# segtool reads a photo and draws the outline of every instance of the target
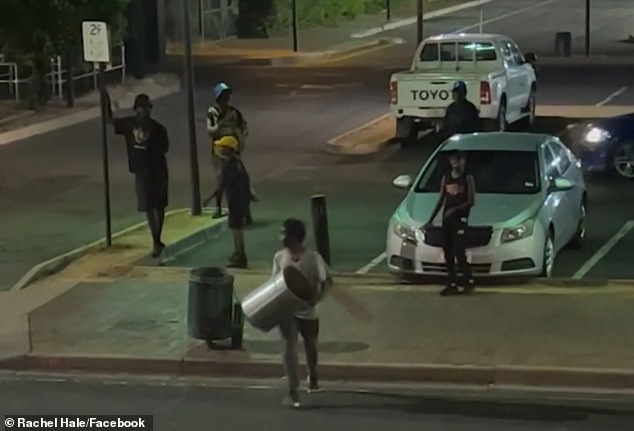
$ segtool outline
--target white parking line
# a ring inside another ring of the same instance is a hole
[[[361,268],[354,273],[358,274],[366,274],[381,263],[381,262],[385,260],[387,256],[385,252],[383,252],[375,258],[366,265]]]
[[[574,279],[581,279],[601,260],[610,252],[612,248],[634,228],[634,220],[630,220],[625,223],[598,251],[586,261],[572,277]]]
[[[504,14],[496,16],[487,20],[456,30],[452,33],[461,33],[475,28],[479,28],[484,25],[502,20],[537,8],[550,4],[560,0],[547,0],[545,1]]]
[[[626,91],[628,87],[624,86],[619,89],[611,94],[603,100],[594,105],[598,107],[606,105],[612,101],[614,99],[625,92]]]

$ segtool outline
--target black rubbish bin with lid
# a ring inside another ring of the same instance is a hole
[[[240,348],[242,344],[243,319],[241,306],[234,299],[234,291],[233,287],[234,277],[221,268],[208,267],[191,269],[189,277],[188,306],[188,335],[194,338],[205,340],[210,348],[223,347],[216,342],[230,340],[230,348]]]

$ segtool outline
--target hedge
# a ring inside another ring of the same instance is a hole
[[[238,36],[242,38],[265,37],[288,32],[291,22],[291,0],[240,0],[240,6],[239,17],[237,22]],[[297,0],[298,25],[304,29],[317,26],[335,26],[343,20],[351,20],[360,15],[376,13],[384,9],[386,5],[386,0]],[[392,0],[392,8],[397,8],[401,5],[411,0]]]

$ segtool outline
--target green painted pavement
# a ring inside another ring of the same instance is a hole
[[[320,173],[305,171],[301,167],[287,173],[283,179],[267,182],[257,188],[262,201],[253,204],[254,225],[244,232],[250,269],[270,269],[273,253],[281,247],[279,229],[284,219],[293,217],[306,221],[308,233],[307,244],[313,244],[310,210],[310,199],[313,194],[326,194],[329,222],[331,253],[331,266],[338,271],[356,271],[366,265],[384,251],[387,222],[402,196],[382,175],[374,178],[359,178],[355,180],[339,181],[336,175],[330,175],[321,168]],[[230,231],[225,230],[216,239],[186,253],[171,262],[170,266],[223,266],[232,252],[232,240]],[[384,271],[386,266],[382,263],[374,271]]]

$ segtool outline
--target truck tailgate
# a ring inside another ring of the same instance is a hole
[[[478,109],[480,106],[480,83],[481,79],[480,75],[475,75],[467,76],[463,74],[459,75],[424,73],[406,73],[397,75],[396,80],[398,85],[397,92],[397,106],[404,108],[435,109],[445,109],[452,101],[452,88],[455,81],[461,80],[466,83],[468,92],[467,97]]]

